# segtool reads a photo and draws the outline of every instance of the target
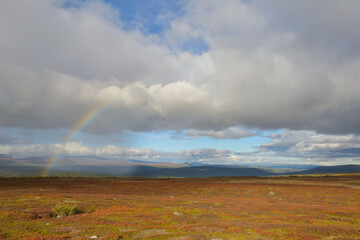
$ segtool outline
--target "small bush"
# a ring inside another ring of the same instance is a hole
[[[82,210],[75,205],[62,203],[57,203],[52,209],[53,212],[58,216],[69,216],[77,214],[82,213]]]

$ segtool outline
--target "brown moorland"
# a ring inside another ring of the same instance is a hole
[[[8,178],[0,179],[0,239],[174,239],[333,239],[360,239],[360,175],[341,175],[339,176],[319,176],[252,178],[218,178],[188,179],[100,178]],[[69,209],[69,214],[64,213]]]

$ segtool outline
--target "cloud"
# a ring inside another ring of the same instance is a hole
[[[211,130],[199,130],[191,129],[186,131],[185,134],[186,135],[196,139],[197,138],[204,137],[208,137],[214,139],[237,139],[255,136],[256,134],[250,131],[246,131],[233,127],[231,127],[226,129],[217,131]]]
[[[48,157],[58,155],[62,158],[68,159],[77,158],[86,159],[86,162],[76,161],[82,164],[110,164],[123,163],[129,160],[156,161],[157,162],[197,162],[217,164],[234,164],[243,165],[277,163],[293,163],[295,164],[300,162],[310,164],[337,164],[360,163],[360,137],[352,134],[342,135],[316,134],[316,132],[304,130],[300,131],[292,131],[288,130],[281,133],[269,135],[271,142],[258,146],[254,151],[246,152],[237,152],[232,150],[208,148],[191,149],[178,151],[164,151],[148,148],[129,148],[113,145],[106,145],[99,147],[92,147],[78,141],[73,141],[66,144],[0,144],[0,154],[18,157],[27,157],[31,156]]]
[[[24,144],[8,145],[4,144],[6,145],[0,145],[0,154],[10,155],[19,156],[49,156],[53,154],[60,146],[59,145],[45,144]]]
[[[355,56],[359,54],[360,48],[355,45],[360,39],[360,35],[354,32],[356,25],[360,20],[360,18],[357,12],[360,8],[359,2],[355,0],[340,2],[333,0],[328,1],[324,0],[314,2],[312,1],[291,2],[282,0],[264,1],[255,0],[251,3],[258,11],[262,12],[270,28],[274,31],[290,31],[297,35],[297,44],[307,48],[311,51],[319,51],[325,54],[335,54],[339,56],[348,57],[352,55]]]
[[[24,144],[31,143],[27,140],[22,138],[15,138],[5,134],[1,134],[0,132],[0,144]]]
[[[334,159],[338,159],[340,161],[345,159],[348,160],[360,161],[360,136],[352,134],[342,135],[319,134],[313,131],[308,131],[304,130],[302,131],[286,131],[282,133],[271,135],[272,141],[266,144],[262,144],[259,151],[266,152],[274,152],[279,155],[287,157],[293,157],[305,159],[312,161],[334,161]]]
[[[234,159],[233,157],[233,152],[228,150],[208,149],[201,149],[185,150],[176,152],[158,151],[153,149],[133,148],[128,148],[112,145],[107,145],[100,147],[91,147],[77,141],[74,141],[67,144],[41,144],[9,145],[0,145],[0,154],[12,155],[18,157],[26,157],[31,156],[48,157],[60,154],[60,158],[72,158],[84,157],[97,159],[99,157],[109,160],[108,162],[115,163],[117,159],[121,164],[126,160],[139,160],[148,161],[169,162],[167,161],[176,162],[191,162],[226,163],[232,163]],[[97,160],[103,163],[106,164],[107,160]]]
[[[359,3],[355,1],[337,2],[338,1],[289,3],[285,1],[254,1],[248,2],[232,0],[225,3],[217,1],[187,1],[184,6],[184,14],[168,18],[167,28],[160,34],[144,34],[136,29],[126,29],[125,24],[119,20],[119,12],[101,1],[85,1],[75,8],[62,8],[63,1],[39,1],[35,3],[12,1],[1,1],[0,9],[0,125],[4,127],[39,128],[46,129],[71,128],[92,108],[102,102],[109,102],[109,107],[83,131],[97,133],[112,133],[126,130],[145,131],[161,129],[188,130],[189,134],[220,138],[231,134],[217,131],[243,125],[245,128],[307,130],[330,134],[360,134],[360,87],[358,80],[360,65],[359,35],[357,30]],[[192,39],[200,39],[208,48],[200,53],[184,50],[184,44]],[[236,138],[242,134],[237,133],[230,138]]]

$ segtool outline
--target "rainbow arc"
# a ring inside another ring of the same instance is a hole
[[[56,164],[63,152],[67,145],[73,140],[76,135],[80,132],[100,115],[110,105],[109,102],[101,102],[103,103],[98,103],[93,106],[88,110],[82,116],[75,124],[71,129],[70,133],[69,134],[63,141],[63,146],[56,150],[53,156],[49,158],[48,165],[44,170],[44,171],[42,175],[45,176],[49,176],[52,170],[52,169]]]

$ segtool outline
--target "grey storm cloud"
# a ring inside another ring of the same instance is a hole
[[[360,52],[359,48],[360,36],[358,29],[360,5],[358,1],[251,1],[247,3],[239,0],[219,1],[184,1],[184,15],[169,19],[169,27],[159,35],[150,34],[146,35],[136,28],[124,30],[124,25],[119,19],[119,13],[101,1],[86,1],[75,8],[62,8],[62,1],[34,1],[6,0],[0,2],[0,124],[4,127],[47,128],[70,128],[90,110],[101,103],[108,107],[84,130],[96,133],[120,132],[124,130],[143,131],[160,129],[189,130],[188,135],[222,138],[227,134],[216,132],[239,126],[255,129],[274,129],[283,128],[295,130],[303,129],[332,134],[360,133]],[[182,50],[181,45],[194,38],[203,40],[208,46],[208,50],[200,54]],[[230,135],[231,139],[241,135]]]

